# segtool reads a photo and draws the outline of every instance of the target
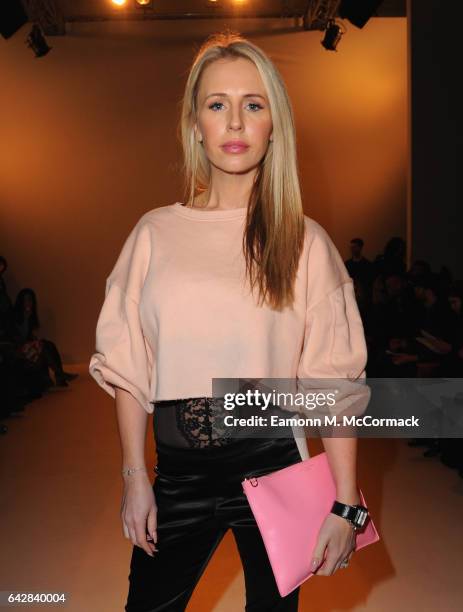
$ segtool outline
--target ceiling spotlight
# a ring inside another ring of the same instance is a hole
[[[344,19],[344,18],[348,19],[351,23],[360,28],[363,28],[372,15],[377,14],[377,9],[383,0],[363,0],[360,2],[357,0],[341,0],[338,9],[338,14],[340,18]]]
[[[327,50],[331,50],[336,51],[337,44],[338,44],[341,38],[343,33],[340,26],[336,23],[334,19],[329,19],[325,32],[325,36],[321,42],[322,46]]]
[[[38,24],[34,24],[31,31],[28,36],[26,40],[28,46],[32,48],[37,58],[46,55],[50,51],[51,47],[49,47],[44,37],[41,29]]]

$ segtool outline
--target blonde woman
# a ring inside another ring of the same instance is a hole
[[[286,438],[237,438],[220,425],[221,401],[212,394],[212,378],[254,378],[365,377],[366,346],[352,282],[340,256],[324,228],[303,213],[298,174],[292,109],[282,78],[269,57],[260,48],[233,32],[224,32],[211,37],[199,48],[188,77],[183,100],[181,132],[184,153],[185,201],[162,206],[145,213],[131,231],[106,282],[106,296],[97,324],[95,353],[90,360],[90,374],[115,400],[123,457],[124,490],[121,511],[124,534],[133,544],[126,611],[184,610],[201,575],[224,534],[231,527],[243,565],[247,611],[297,611],[299,589],[280,597],[261,537],[240,484],[247,475],[274,471],[308,457],[306,440],[291,430]],[[346,563],[355,545],[353,526],[344,518],[330,512],[320,531],[312,566],[318,575],[330,575]],[[356,479],[356,447],[354,438],[323,440],[336,483],[337,501],[351,506],[360,503]],[[152,486],[145,465],[144,444],[148,414],[152,412],[157,454],[156,477]]]

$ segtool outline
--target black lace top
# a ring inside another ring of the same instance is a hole
[[[200,448],[224,446],[245,438],[274,437],[293,438],[293,433],[290,426],[280,426],[271,430],[247,425],[224,424],[224,417],[231,414],[224,406],[224,399],[216,397],[195,397],[184,399],[154,401],[153,424],[156,442],[169,446],[189,448]],[[249,406],[235,406],[232,413],[233,417],[240,419],[250,416]],[[288,413],[284,413],[276,406],[270,405],[266,410],[267,417],[273,414],[289,417]]]
[[[153,424],[156,441],[169,446],[181,447],[200,448],[212,446],[223,446],[229,444],[239,438],[233,436],[234,428],[225,426],[223,419],[228,412],[223,408],[223,399],[210,397],[196,397],[187,399],[165,400],[154,403]]]

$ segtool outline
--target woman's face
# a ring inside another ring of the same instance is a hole
[[[266,153],[272,133],[272,122],[268,99],[263,82],[255,65],[249,60],[242,58],[216,60],[203,71],[197,96],[198,120],[195,126],[197,140],[202,139],[205,153],[213,166],[227,173],[245,173],[257,167]],[[246,146],[234,149],[223,146],[231,141],[238,141]]]

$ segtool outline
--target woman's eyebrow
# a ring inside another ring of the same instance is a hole
[[[259,97],[265,100],[265,98],[263,95],[256,93],[249,93],[251,94],[246,94],[242,97]],[[228,94],[221,92],[217,92],[219,93],[212,93],[206,96],[206,101],[209,97],[216,96],[227,96]]]

